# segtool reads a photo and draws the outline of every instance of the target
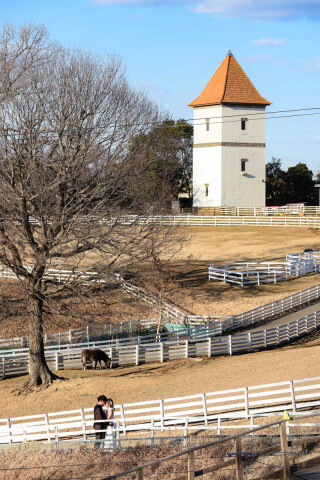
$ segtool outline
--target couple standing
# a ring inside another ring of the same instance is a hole
[[[112,399],[108,398],[104,395],[100,395],[97,400],[98,402],[94,408],[94,428],[96,431],[96,438],[95,447],[101,446],[106,436],[106,431],[108,427],[114,427],[114,421],[113,423],[114,413],[114,403]]]

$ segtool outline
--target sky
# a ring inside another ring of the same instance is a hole
[[[47,27],[51,38],[66,47],[76,47],[99,55],[120,54],[126,67],[129,81],[135,88],[147,91],[151,99],[158,103],[176,119],[181,118],[192,119],[193,111],[186,105],[199,95],[230,49],[261,95],[273,103],[267,110],[273,112],[282,110],[315,108],[319,110],[306,111],[309,115],[266,120],[266,161],[270,161],[272,157],[280,158],[284,169],[299,162],[306,163],[315,174],[320,168],[320,0],[139,0],[0,0],[0,23],[10,23],[18,26],[29,22],[42,23]],[[283,115],[300,114],[304,112],[283,113]]]

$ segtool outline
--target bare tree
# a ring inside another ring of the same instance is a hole
[[[106,60],[77,51],[67,51],[49,42],[46,31],[43,27],[30,25],[17,31],[12,27],[4,27],[0,40],[0,261],[9,268],[21,279],[27,294],[30,343],[30,386],[51,382],[55,377],[46,364],[43,340],[43,309],[50,286],[43,276],[49,266],[70,265],[74,268],[81,265],[85,258],[87,267],[109,271],[117,271],[148,258],[157,251],[159,255],[173,246],[174,232],[160,230],[158,226],[143,220],[144,213],[157,212],[162,199],[138,190],[136,182],[140,177],[135,164],[131,164],[126,150],[132,137],[147,130],[159,117],[158,108],[141,92],[137,92],[129,86],[119,57],[111,56]],[[131,215],[129,224],[122,219],[124,214]],[[63,287],[51,285],[50,292]]]

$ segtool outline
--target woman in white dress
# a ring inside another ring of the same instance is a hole
[[[106,438],[105,436],[104,447],[105,449],[109,450],[114,448],[115,438],[115,433],[114,429],[115,423],[113,422],[114,414],[114,403],[112,399],[108,398],[106,402],[106,415],[107,419],[109,422],[107,427]]]
[[[113,421],[114,415],[114,403],[112,399],[110,398],[108,398],[106,404],[107,414],[107,418],[110,422],[109,421],[109,426],[114,427],[115,425]]]

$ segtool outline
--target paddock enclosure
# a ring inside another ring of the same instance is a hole
[[[267,408],[271,399],[275,397],[276,412],[282,412],[284,407],[299,410],[316,406],[320,397],[317,388],[312,387],[317,356],[316,348],[290,347],[267,352],[257,351],[271,346],[281,347],[291,339],[298,339],[307,333],[316,332],[320,318],[317,311],[308,317],[302,315],[293,324],[270,330],[266,324],[263,331],[255,333],[245,332],[233,333],[234,328],[245,327],[301,306],[311,301],[316,302],[319,296],[319,275],[314,275],[283,283],[273,300],[274,290],[270,289],[267,296],[263,295],[263,289],[275,286],[261,286],[250,309],[250,290],[227,289],[224,302],[229,307],[223,312],[215,311],[217,291],[221,296],[221,290],[211,290],[210,310],[204,314],[194,308],[192,313],[186,309],[187,303],[181,300],[186,292],[195,296],[194,306],[203,285],[190,284],[180,290],[179,302],[174,306],[169,295],[165,296],[164,317],[167,324],[166,331],[156,332],[158,317],[112,325],[63,331],[46,336],[46,353],[51,368],[65,373],[73,380],[55,383],[56,392],[40,392],[20,397],[26,411],[16,423],[26,425],[17,432],[14,428],[16,416],[9,412],[11,394],[3,389],[7,384],[13,393],[23,379],[5,378],[12,373],[28,373],[27,336],[2,340],[0,372],[5,381],[0,383],[0,389],[3,393],[3,411],[9,411],[5,424],[7,442],[26,441],[29,435],[39,435],[38,439],[53,442],[71,432],[83,440],[93,434],[90,413],[97,394],[106,393],[114,398],[117,408],[117,431],[121,438],[125,432],[136,432],[136,425],[142,425],[140,430],[157,436],[162,429],[179,428],[190,433],[203,421],[203,429],[211,427],[214,434],[223,434],[233,429],[232,423],[224,423],[226,418],[216,416],[227,414],[233,409],[241,413],[235,428],[244,428],[259,421],[259,412],[254,409]],[[226,261],[233,251],[232,260],[272,259],[308,248],[320,249],[320,238],[314,229],[302,229],[287,238],[282,229],[274,228],[274,234],[267,229],[235,227],[202,227],[202,231],[190,226],[190,231],[194,229],[194,235],[175,260],[185,264],[180,271],[185,272],[191,250],[195,256],[188,267],[193,268],[197,259]],[[80,359],[81,350],[88,347],[102,348],[111,355],[115,369],[97,372],[97,382],[93,382],[95,372],[89,370],[83,378],[71,375],[70,368],[81,368]],[[163,394],[163,416],[161,412],[161,397],[148,397],[153,386],[164,391],[181,389],[171,396],[183,405],[190,403],[175,417],[179,409],[166,411],[165,405],[175,405]],[[52,405],[64,402],[74,394],[80,396],[81,408],[61,408],[63,422],[53,415]],[[127,292],[155,305],[153,294],[131,282],[123,281]],[[273,372],[265,369],[266,362],[254,361],[264,355],[268,358],[281,358],[282,364],[278,362],[279,372],[273,365]],[[97,276],[94,272],[81,272],[84,283],[104,281],[101,275]],[[267,395],[255,397],[249,388],[264,384]],[[61,282],[71,271],[55,270],[53,279]],[[233,313],[233,291],[240,300],[238,305],[249,305]],[[253,384],[245,382],[253,368],[260,379]],[[38,425],[27,425],[23,418],[29,410],[34,420]],[[183,365],[188,365],[189,373],[196,372],[195,376],[189,376],[189,384],[184,380]],[[216,395],[226,403],[227,409],[223,411],[214,410],[222,404],[214,401]],[[137,420],[126,422],[131,408],[135,413],[138,407]],[[36,411],[31,409],[32,398],[40,400]],[[299,391],[301,378],[309,380],[301,384],[305,390]],[[162,375],[152,374],[161,366]],[[197,385],[200,380],[205,386],[201,390]],[[140,424],[144,415],[147,425]],[[251,354],[237,357],[239,352]],[[290,370],[284,366],[290,362]],[[172,329],[170,324],[180,326]],[[217,385],[209,387],[216,380]],[[125,367],[131,363],[134,367]],[[269,393],[278,390],[277,394]]]
[[[209,280],[214,280],[237,284],[242,286],[247,285],[259,285],[267,283],[275,283],[297,277],[319,273],[320,269],[320,252],[312,251],[287,254],[283,262],[252,262],[248,263],[242,262],[233,262],[235,263],[226,262],[223,267],[216,267],[210,263],[209,272]]]
[[[131,432],[142,433],[150,431],[152,436],[157,432],[182,428],[191,432],[196,429],[210,430],[219,436],[228,430],[240,430],[257,424],[266,416],[275,415],[285,409],[293,415],[303,414],[306,409],[318,408],[320,404],[320,377],[263,385],[259,385],[223,391],[209,392],[195,395],[116,405],[115,414],[116,432],[124,436]],[[0,444],[8,444],[35,441],[59,441],[73,437],[81,437],[85,442],[88,436],[93,434],[93,415],[92,408],[49,413],[22,417],[0,419]],[[298,424],[293,421],[288,423],[288,431],[295,435],[303,433],[302,427],[316,427],[317,423],[312,422],[307,425],[303,422]]]

